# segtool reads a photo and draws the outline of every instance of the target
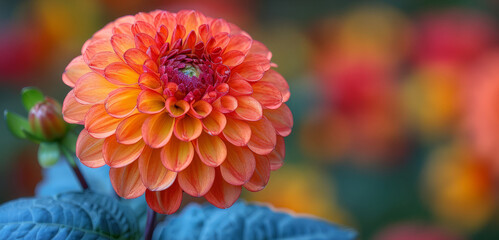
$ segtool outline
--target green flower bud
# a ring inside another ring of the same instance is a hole
[[[53,141],[58,140],[64,137],[68,131],[68,127],[67,123],[63,120],[62,111],[62,107],[58,102],[51,98],[45,97],[44,101],[38,103],[32,107],[29,113],[29,121],[33,134],[37,137],[44,140],[49,141]]]

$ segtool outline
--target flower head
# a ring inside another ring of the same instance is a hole
[[[159,10],[120,18],[107,25],[84,44],[81,56],[76,57],[67,67],[62,80],[73,89],[66,97],[63,108],[64,117],[67,122],[81,124],[85,126],[78,139],[77,154],[83,164],[90,167],[111,166],[110,179],[117,194],[126,198],[136,198],[145,192],[148,205],[159,213],[171,214],[179,208],[183,191],[195,197],[204,196],[209,202],[220,208],[230,207],[238,198],[243,187],[251,191],[260,191],[267,184],[271,170],[276,170],[282,165],[284,156],[284,137],[290,134],[293,121],[289,108],[284,104],[290,97],[288,84],[282,76],[272,69],[271,52],[261,43],[254,40],[244,31],[222,19],[209,18],[196,11],[184,11],[173,13]]]

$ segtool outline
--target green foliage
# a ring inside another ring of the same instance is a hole
[[[21,93],[22,95],[22,101],[27,111],[29,112],[33,106],[40,102],[44,100],[44,96],[42,92],[36,88],[34,87],[27,87],[23,88]]]
[[[7,126],[11,133],[15,136],[23,139],[27,138],[26,133],[26,132],[30,133],[31,132],[31,128],[29,123],[27,119],[15,113],[10,112],[6,109],[4,112],[5,123],[6,121]]]

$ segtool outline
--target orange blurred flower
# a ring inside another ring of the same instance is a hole
[[[175,13],[157,11],[122,17],[107,25],[84,44],[81,56],[76,57],[68,66],[63,76],[63,81],[74,89],[67,95],[62,111],[67,122],[85,125],[77,141],[77,155],[83,164],[90,167],[111,166],[110,178],[117,194],[125,198],[134,198],[146,193],[146,199],[150,207],[160,213],[171,214],[179,208],[182,198],[182,191],[196,197],[204,196],[209,202],[220,208],[230,207],[239,197],[242,186],[251,191],[261,191],[268,182],[271,170],[276,170],[283,164],[284,152],[284,137],[290,134],[293,123],[291,112],[285,103],[290,97],[288,84],[280,74],[271,69],[271,52],[261,43],[254,40],[244,31],[222,19],[212,19],[196,11],[182,11]]]
[[[483,227],[494,215],[496,198],[496,188],[490,167],[487,166],[481,157],[464,143],[457,142],[451,145],[439,149],[433,153],[430,157],[424,172],[423,179],[424,195],[428,202],[436,217],[443,225],[460,232],[464,232],[468,231],[472,232]]]

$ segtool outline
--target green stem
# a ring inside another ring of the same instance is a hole
[[[78,167],[78,165],[77,165],[73,154],[63,146],[61,145],[60,144],[60,148],[64,155],[67,161],[73,170],[80,184],[84,191],[85,190],[89,188],[87,183],[84,177]]]

